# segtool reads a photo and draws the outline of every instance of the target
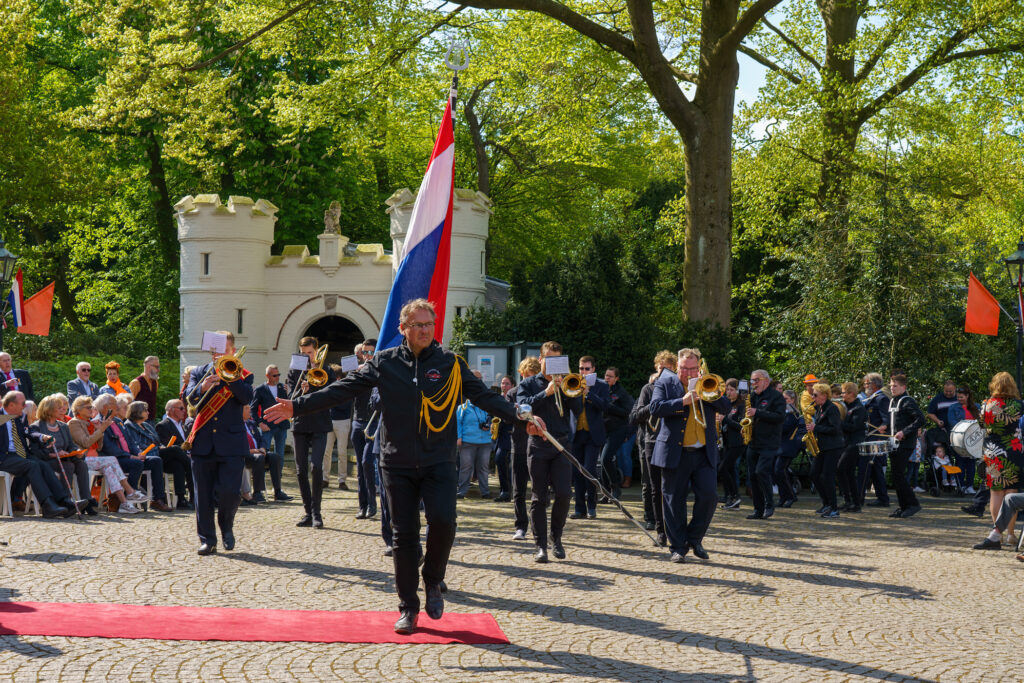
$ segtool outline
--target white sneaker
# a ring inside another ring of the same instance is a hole
[[[526,531],[523,529],[517,529],[514,535],[513,540],[526,540]]]
[[[124,502],[119,507],[118,512],[124,514],[136,514],[142,511],[131,502]]]
[[[923,493],[926,491],[919,486],[915,486],[913,489],[914,494],[915,493]]]
[[[145,502],[149,500],[148,496],[146,496],[141,490],[136,490],[131,494],[126,496],[126,501],[137,502]]]
[[[965,489],[965,493],[968,495],[974,495],[977,493],[976,489],[972,486],[970,486]]]

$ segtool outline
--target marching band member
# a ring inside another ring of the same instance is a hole
[[[746,412],[746,416],[753,419],[753,435],[746,452],[747,470],[750,475],[753,498],[754,512],[746,519],[769,519],[774,513],[773,476],[775,461],[780,451],[782,435],[782,426],[785,415],[785,401],[782,395],[771,387],[771,379],[766,370],[759,369],[752,372],[750,377],[751,391],[751,406]]]
[[[400,313],[400,331],[405,338],[401,345],[381,351],[355,371],[319,390],[291,401],[282,399],[264,415],[271,422],[328,409],[375,387],[379,390],[382,425],[376,433],[381,443],[380,471],[394,530],[393,557],[401,616],[394,626],[397,633],[409,634],[415,631],[421,603],[418,596],[421,500],[428,524],[422,575],[426,594],[425,609],[431,619],[440,619],[445,608],[441,588],[456,530],[455,410],[464,396],[497,417],[513,419],[517,410],[473,375],[465,362],[435,341],[435,314],[433,304],[422,298],[405,303]]]
[[[328,434],[334,429],[330,411],[301,413],[293,422],[293,441],[297,479],[305,513],[295,525],[299,527],[324,528],[321,512],[322,494],[324,486],[324,462]],[[313,389],[305,378],[304,370],[290,369],[286,384],[289,396],[307,396]],[[304,337],[299,341],[300,352],[308,357],[308,368],[315,368],[315,358],[319,341],[314,337]],[[344,462],[347,443],[338,448]],[[329,382],[334,378],[329,368],[325,369]]]
[[[722,442],[724,451],[720,464],[719,471],[725,496],[724,509],[729,510],[739,509],[740,503],[736,465],[739,458],[746,452],[746,446],[743,439],[741,422],[745,413],[745,401],[739,390],[739,382],[735,378],[731,378],[726,381],[725,397],[730,401],[730,410],[723,416],[721,424]]]
[[[778,488],[779,496],[778,508],[790,508],[798,500],[790,479],[790,466],[793,460],[804,448],[803,439],[806,433],[806,425],[804,417],[797,407],[797,394],[791,390],[782,390],[785,403],[785,413],[782,428],[779,454],[775,459],[773,474],[773,480]]]
[[[550,524],[550,539],[553,555],[558,559],[565,559],[562,535],[569,507],[572,472],[572,464],[539,434],[533,434],[528,438],[527,459],[532,489],[530,515],[536,547],[535,562],[548,563],[548,523],[546,510],[549,488],[554,490]],[[540,353],[541,373],[525,378],[517,389],[517,402],[531,406],[534,416],[543,420],[549,433],[567,450],[570,444],[570,415],[583,415],[583,397],[555,396],[561,389],[561,377],[545,374],[546,358],[563,354],[559,342],[549,341],[542,345]]]
[[[827,519],[834,519],[839,517],[836,495],[836,470],[839,458],[845,446],[842,429],[842,422],[839,410],[831,399],[832,392],[830,385],[823,383],[818,383],[813,386],[814,415],[807,425],[808,432],[813,434],[817,441],[819,453],[813,459],[810,474],[823,505],[815,512]]]
[[[840,457],[838,469],[839,486],[845,499],[842,511],[860,512],[863,504],[863,489],[858,486],[857,466],[860,459],[859,446],[866,438],[867,411],[857,396],[857,383],[847,382],[842,385],[843,391],[843,398],[847,411],[842,427],[846,442],[845,449]]]
[[[650,405],[651,415],[663,418],[652,456],[652,465],[661,468],[665,529],[672,554],[671,562],[684,563],[687,552],[692,549],[696,557],[707,561],[708,555],[702,543],[717,505],[717,468],[719,460],[715,412],[725,414],[731,408],[728,399],[723,395],[713,402],[700,401],[695,391],[688,391],[689,382],[700,377],[700,351],[694,347],[679,350],[677,374],[663,372],[655,382]],[[692,517],[687,524],[686,500],[692,486],[695,497]]]
[[[512,467],[512,497],[514,512],[514,521],[515,529],[514,540],[525,540],[530,524],[525,500],[530,474],[528,463],[528,436],[525,424],[521,421],[514,421],[512,432],[512,449],[511,453]],[[538,374],[542,368],[538,358],[531,356],[522,360],[518,367],[518,372],[523,380]],[[506,395],[510,403],[515,404],[518,392],[515,388]]]
[[[215,510],[225,550],[232,550],[235,545],[233,521],[241,499],[240,493],[245,457],[249,448],[243,416],[243,407],[249,405],[253,397],[253,374],[242,367],[240,379],[225,383],[213,368],[214,362],[223,355],[235,356],[234,336],[231,332],[221,331],[227,341],[224,354],[212,351],[212,362],[193,368],[185,394],[196,407],[197,414],[187,441],[191,446],[190,452],[195,483],[195,502],[197,530],[201,544],[197,551],[200,556],[216,553],[217,539],[214,517]]]
[[[609,403],[609,388],[605,380],[597,379],[592,387],[584,380],[582,397],[583,409],[576,417],[576,429],[573,439],[572,453],[590,474],[598,476],[598,462],[601,451],[607,440],[604,424],[603,414]],[[570,519],[596,519],[596,487],[578,471],[573,471],[575,495],[575,510]],[[596,371],[595,359],[591,356],[582,356],[578,364],[579,374],[584,378]]]
[[[813,373],[806,375],[804,379],[804,391],[800,393],[799,402],[800,411],[805,416],[805,422],[812,419],[815,411],[813,396],[813,386],[820,381]]]
[[[638,428],[638,444],[641,454],[642,482],[642,493],[644,501],[646,529],[656,531],[659,544],[663,546],[667,544],[667,537],[665,533],[662,494],[662,479],[661,468],[653,465],[651,460],[662,419],[651,417],[650,401],[653,394],[654,384],[663,369],[668,369],[675,373],[677,364],[677,355],[671,351],[663,350],[656,355],[654,361],[655,372],[643,388],[630,414],[630,423]]]
[[[857,489],[860,493],[861,504],[876,507],[890,507],[890,502],[885,475],[886,455],[860,459],[858,464]],[[883,382],[881,375],[877,373],[867,373],[863,379],[863,389],[866,396],[864,404],[867,415],[868,434],[865,440],[883,440],[888,429],[890,399],[882,390]],[[866,486],[869,476],[877,499],[871,503],[864,503],[866,496]]]
[[[907,377],[902,374],[895,374],[890,379],[890,389],[892,396],[889,406],[889,420],[893,435],[897,442],[896,450],[890,454],[893,480],[900,506],[888,516],[898,518],[907,518],[919,512],[921,507],[906,477],[909,458],[913,454],[917,439],[917,432],[924,423],[924,416],[914,399],[906,393],[907,387]]]

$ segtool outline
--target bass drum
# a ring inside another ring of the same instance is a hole
[[[955,452],[962,456],[982,459],[985,433],[976,420],[962,420],[953,427],[950,433],[950,443]]]

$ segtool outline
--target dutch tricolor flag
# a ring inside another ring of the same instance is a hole
[[[436,314],[435,338],[440,342],[443,336],[446,300],[449,276],[454,180],[454,144],[452,110],[451,96],[446,107],[438,136],[412,212],[409,228],[401,253],[393,256],[400,259],[400,264],[391,289],[378,340],[378,351],[400,345],[403,338],[398,328],[400,310],[405,303],[417,298],[426,298],[434,304]]]
[[[14,323],[13,327],[16,328],[25,325],[22,276],[22,271],[19,269],[12,283],[10,291],[8,295],[8,305],[12,313]],[[6,319],[4,323],[6,327]]]

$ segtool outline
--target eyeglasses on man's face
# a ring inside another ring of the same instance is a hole
[[[434,321],[428,321],[430,322],[407,323],[406,326],[407,328],[416,329],[420,329],[433,328],[435,325]]]

